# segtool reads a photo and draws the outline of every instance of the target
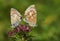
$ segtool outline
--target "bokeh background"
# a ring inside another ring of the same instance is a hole
[[[33,41],[60,41],[60,0],[0,0],[0,41],[9,41],[9,39],[7,33],[10,27],[10,23],[11,25],[10,20],[10,9],[13,8],[17,9],[22,15],[23,15],[25,11],[30,5],[35,4],[37,13],[37,27],[34,28],[31,34],[32,35],[34,36]],[[11,41],[13,41],[12,39]]]

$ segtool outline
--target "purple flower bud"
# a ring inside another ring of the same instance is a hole
[[[20,32],[21,30],[19,26],[18,26],[13,30],[16,32]]]
[[[14,31],[11,31],[11,29],[8,33],[9,38],[10,37],[14,35]]]
[[[21,25],[20,25],[15,28],[15,32],[20,32],[21,31],[25,32],[29,32],[30,30],[29,26]]]
[[[22,31],[23,28],[23,25],[19,25],[19,27]]]
[[[30,30],[31,29],[27,26],[24,26],[23,28],[24,32],[29,32]]]

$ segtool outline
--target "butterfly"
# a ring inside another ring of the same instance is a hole
[[[35,27],[36,26],[37,18],[37,13],[35,7],[35,5],[33,5],[29,6],[26,10],[24,15],[25,17],[24,19],[23,17],[23,21],[24,21],[30,25],[28,26]],[[11,26],[14,27],[18,26],[20,24],[18,23],[22,21],[22,16],[21,13],[16,10],[17,9],[11,8],[11,12],[10,10],[11,14],[10,12],[11,18]]]

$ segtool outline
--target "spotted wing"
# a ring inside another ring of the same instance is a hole
[[[30,5],[32,6],[29,6],[25,12],[25,16],[24,21],[28,23],[30,26],[35,27],[36,25],[37,18],[36,20],[37,16],[36,9],[35,10],[35,5]]]
[[[11,14],[10,12],[11,18],[11,26],[14,27],[18,26],[20,21],[21,21],[22,16],[21,15],[16,9],[12,8],[11,9]]]

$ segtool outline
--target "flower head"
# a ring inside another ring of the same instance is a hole
[[[15,32],[20,32],[21,31],[25,32],[29,32],[30,30],[29,26],[21,25],[17,26],[15,29],[14,28]]]

